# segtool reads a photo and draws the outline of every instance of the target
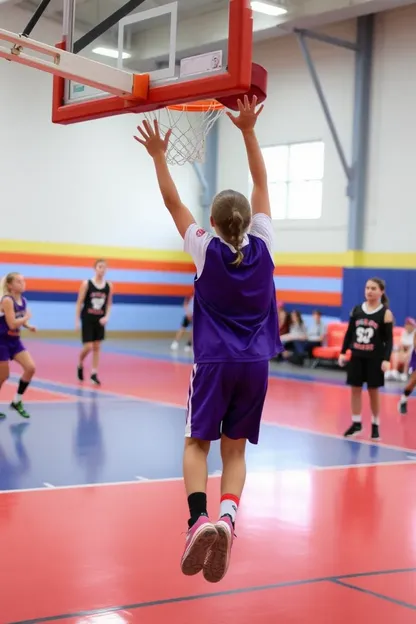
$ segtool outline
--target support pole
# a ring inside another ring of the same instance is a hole
[[[76,54],[80,52],[115,25],[122,19],[141,5],[146,0],[131,0],[125,4],[93,28],[74,43],[72,52]]]
[[[372,65],[373,55],[374,27],[375,15],[369,15],[358,18],[357,23],[357,35],[358,51],[356,55],[354,115],[353,128],[352,159],[353,165],[352,188],[349,205],[348,244],[349,250],[362,250],[364,246],[364,228],[367,180],[371,102]]]
[[[351,169],[349,165],[343,148],[326,98],[308,47],[303,33],[298,31],[297,36],[301,49],[302,53],[310,74],[319,99],[334,142],[336,149],[349,184],[350,186],[351,178]]]
[[[29,37],[35,27],[40,19],[47,8],[51,1],[52,0],[42,0],[36,10],[32,17],[25,28],[21,34],[25,37]]]
[[[201,185],[201,202],[203,215],[202,216],[202,227],[206,230],[210,230],[211,226],[210,221],[210,210],[213,199],[217,192],[217,177],[218,155],[219,131],[219,122],[217,121],[213,126],[207,136],[206,142],[205,161],[202,165],[198,163],[193,163],[193,167]]]
[[[347,40],[316,32],[306,29],[294,29],[294,32],[310,39],[315,40],[332,45],[343,48],[353,51],[357,51],[358,48],[357,43]]]

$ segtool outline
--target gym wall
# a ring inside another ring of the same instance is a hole
[[[346,179],[316,93],[296,39],[292,36],[285,36],[255,46],[255,59],[269,69],[269,98],[258,125],[260,143],[264,146],[321,140],[325,142],[325,165],[322,218],[315,220],[290,220],[276,221],[276,264],[287,276],[284,286],[278,293],[282,300],[306,313],[311,299],[328,314],[347,318],[350,309],[362,298],[365,279],[375,275],[385,277],[393,311],[400,324],[408,313],[416,316],[416,271],[414,197],[414,146],[416,142],[416,125],[413,120],[416,102],[416,4],[405,8],[379,14],[376,18],[367,201],[363,252],[353,253],[347,249],[348,220],[348,200],[346,196]],[[348,50],[313,41],[307,41],[347,157],[351,163],[351,148],[354,90],[354,54]],[[243,192],[248,192],[248,168],[238,131],[224,119],[221,124],[218,170],[219,188],[234,186]],[[322,32],[354,41],[355,36],[355,21],[325,27]],[[337,282],[312,283],[310,279],[311,266],[323,273],[330,268],[338,269]],[[328,291],[338,287],[340,304],[328,310]],[[290,276],[295,270],[296,278]]]
[[[152,162],[143,148],[132,139],[139,119],[132,115],[115,117],[66,127],[51,124],[52,77],[47,74],[0,60],[0,81],[3,86],[0,101],[1,154],[1,187],[0,276],[17,269],[27,277],[28,297],[35,322],[40,329],[67,330],[74,328],[74,305],[81,280],[91,278],[93,261],[100,256],[109,260],[108,278],[115,283],[115,305],[109,329],[123,331],[173,331],[181,320],[183,299],[191,290],[194,268],[182,250],[182,242],[160,197]],[[199,182],[191,165],[173,168],[172,172],[182,197],[197,217],[201,217]],[[0,21],[3,28],[20,32],[30,17],[24,10],[1,8]],[[52,44],[62,36],[59,26],[43,19],[33,32],[33,37]]]

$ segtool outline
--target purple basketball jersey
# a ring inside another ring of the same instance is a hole
[[[194,225],[189,227],[185,237],[185,250],[191,254],[197,267],[197,275],[195,279],[194,314],[194,350],[196,363],[232,362],[252,362],[269,360],[283,350],[279,334],[276,294],[274,280],[274,265],[271,253],[272,225],[270,218],[263,214],[253,216],[251,233],[245,237],[242,250],[245,257],[239,266],[233,265],[236,255],[232,247],[221,239],[210,234]]]
[[[413,373],[415,373],[416,371],[416,350],[415,348],[412,352],[409,368],[412,372]]]
[[[17,337],[21,334],[19,329],[13,329],[13,330],[8,327],[6,319],[3,311],[0,311],[0,336],[6,336]],[[13,302],[15,315],[16,319],[23,318],[26,313],[27,303],[25,298],[23,296],[20,304],[16,302],[14,298],[9,295],[5,295],[1,300],[1,302],[6,298],[10,298]]]

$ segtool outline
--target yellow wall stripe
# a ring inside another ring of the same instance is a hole
[[[190,261],[189,255],[181,251],[177,251],[146,249],[77,244],[0,240],[0,252],[36,254],[45,255],[58,255],[72,257],[100,257],[130,260],[142,260],[186,263]],[[280,266],[329,266],[358,268],[363,267],[406,269],[416,269],[416,253],[379,253],[356,251],[329,253],[275,253],[275,263]]]

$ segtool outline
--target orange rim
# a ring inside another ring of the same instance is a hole
[[[194,102],[175,105],[168,105],[166,109],[178,111],[193,112],[204,112],[217,110],[221,110],[225,108],[221,103],[214,99],[209,100],[203,100]]]

